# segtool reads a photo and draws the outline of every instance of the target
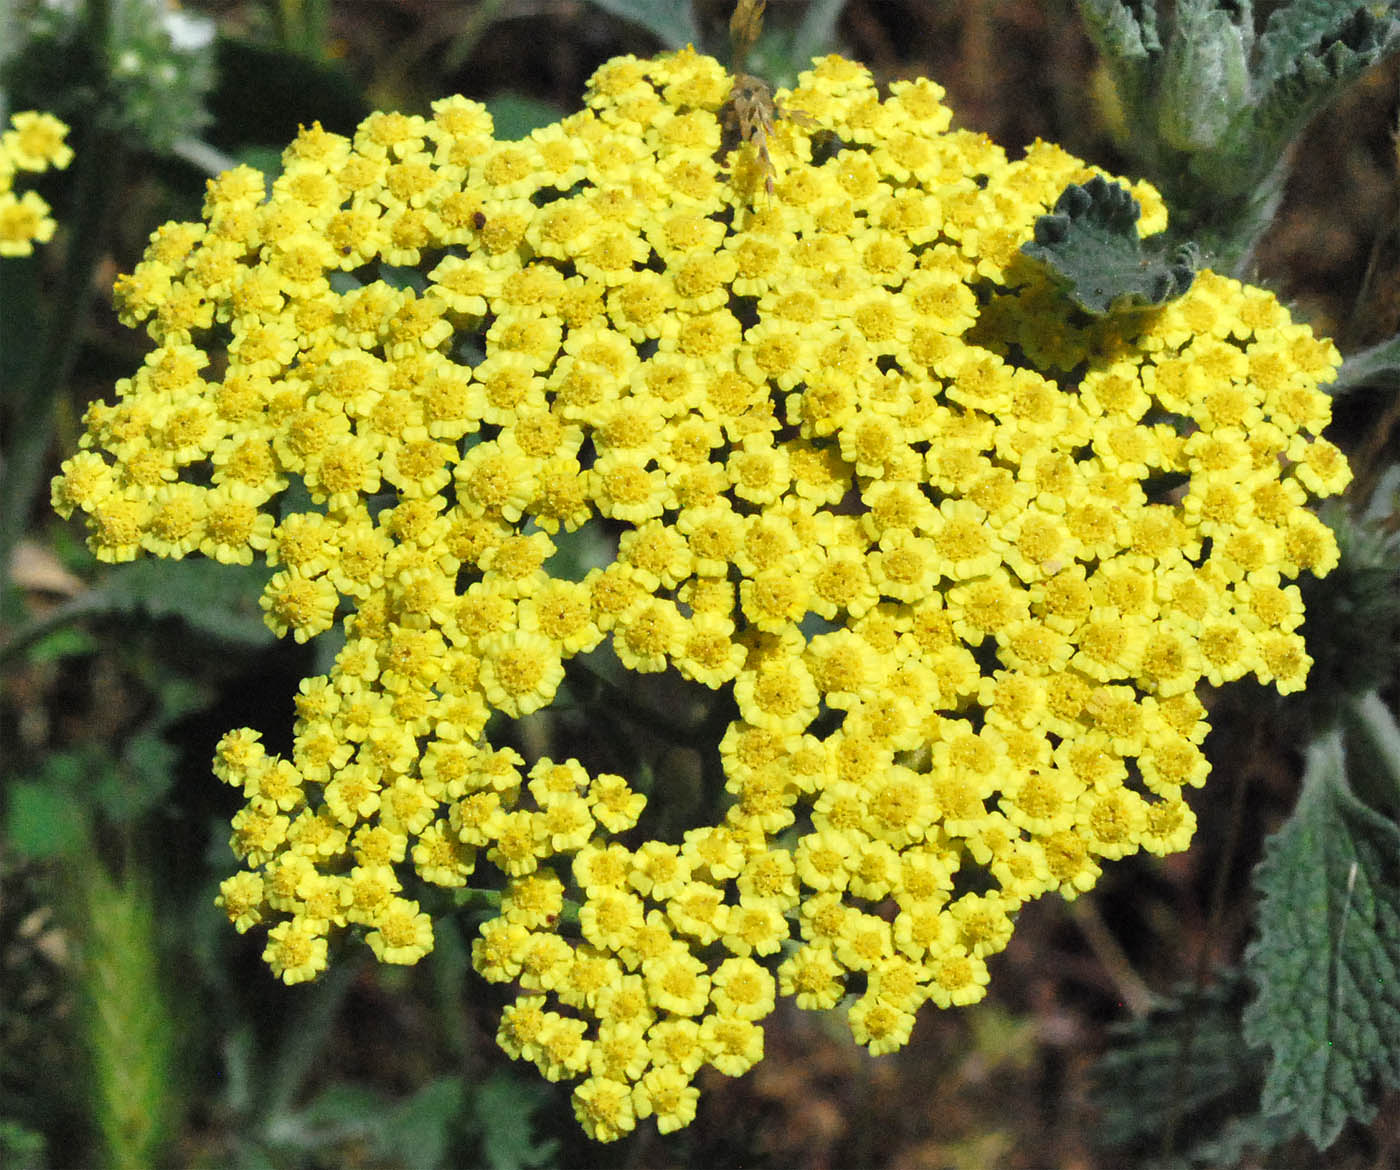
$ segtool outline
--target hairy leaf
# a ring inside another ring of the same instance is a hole
[[[1195,274],[1195,251],[1187,245],[1166,257],[1159,251],[1145,250],[1137,228],[1141,208],[1126,188],[1095,175],[1086,185],[1070,184],[1060,196],[1052,214],[1039,217],[1034,228],[1034,241],[1021,246],[1024,253],[1044,266],[1069,298],[1081,309],[1095,316],[1160,306],[1188,291]]]
[[[1244,1035],[1250,1043],[1267,1046],[1273,1053],[1261,1096],[1265,1112],[1291,1114],[1296,1126],[1319,1148],[1330,1146],[1349,1117],[1369,1121],[1380,1089],[1400,1085],[1400,828],[1356,799],[1346,786],[1346,762],[1341,732],[1333,731],[1309,747],[1302,794],[1292,818],[1270,839],[1254,880],[1262,896],[1257,938],[1246,954],[1246,969],[1260,991],[1244,1015]]]
[[[174,562],[139,559],[111,570],[101,587],[98,607],[117,613],[143,613],[152,618],[177,617],[195,631],[229,643],[253,646],[270,644],[275,638],[262,621],[258,598],[271,572],[260,565],[252,566],[224,565],[201,557]]]
[[[1247,56],[1252,30],[1233,19],[1230,14],[1206,0],[1188,4],[1178,2],[1172,34],[1162,61],[1157,93],[1157,123],[1162,139],[1177,150],[1196,151],[1213,146],[1248,103],[1249,79]]]
[[[385,1126],[393,1108],[392,1103],[372,1088],[359,1084],[336,1082],[326,1087],[303,1108],[294,1114],[276,1118],[268,1131],[268,1143],[275,1151],[284,1152],[298,1148],[306,1150],[333,1150],[339,1145],[353,1141],[366,1141]]]
[[[1138,4],[1123,0],[1079,0],[1079,9],[1090,36],[1102,54],[1109,58],[1139,59],[1161,49],[1156,26],[1156,0],[1142,0]]]
[[[1347,696],[1341,712],[1348,764],[1348,777],[1353,793],[1374,812],[1391,819],[1400,819],[1400,723],[1376,689],[1363,694]]]
[[[1241,1015],[1250,988],[1237,968],[1219,972],[1215,983],[1200,989],[1189,983],[1177,987],[1173,996],[1144,1017],[1114,1027],[1112,1046],[1094,1068],[1094,1098],[1102,1116],[1098,1134],[1104,1145],[1134,1156],[1134,1165],[1161,1153],[1164,1130],[1173,1126],[1178,1155],[1162,1165],[1233,1164],[1250,1146],[1266,1149],[1289,1137],[1293,1128],[1283,1120],[1258,1114],[1258,1101],[1265,1070],[1265,1053],[1243,1042]]]
[[[466,1097],[465,1081],[461,1076],[444,1076],[427,1082],[406,1100],[400,1103],[377,1132],[375,1144],[380,1158],[415,1167],[453,1166],[453,1144],[457,1129],[462,1127],[461,1119]]]
[[[1259,79],[1263,82],[1250,141],[1236,144],[1240,149],[1289,141],[1302,127],[1303,123],[1370,67],[1400,47],[1400,20],[1385,10],[1378,14],[1368,7],[1357,7],[1348,12],[1345,21],[1335,21],[1322,35],[1303,44],[1290,43],[1286,56],[1279,56]],[[1339,5],[1325,3],[1309,6],[1330,8],[1335,18]],[[1272,47],[1268,52],[1276,54],[1282,51]]]
[[[1350,24],[1361,14],[1376,6],[1334,0],[1293,0],[1272,11],[1257,42],[1258,56],[1255,73],[1260,81],[1268,83],[1293,71],[1295,65],[1303,56],[1319,56],[1327,45],[1344,37]]]

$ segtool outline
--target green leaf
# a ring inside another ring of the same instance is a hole
[[[1391,517],[1400,511],[1400,463],[1391,462],[1378,475],[1361,519],[1364,524],[1378,528],[1388,523]],[[1396,534],[1388,534],[1388,542],[1396,542]]]
[[[286,1159],[278,1159],[274,1156],[294,1150],[331,1152],[348,1143],[370,1141],[386,1124],[393,1106],[383,1095],[364,1085],[338,1081],[327,1086],[301,1110],[291,1114],[274,1115],[266,1127],[263,1138],[278,1164],[285,1164]]]
[[[521,1080],[507,1072],[497,1072],[483,1082],[472,1096],[476,1125],[479,1129],[484,1158],[489,1170],[530,1170],[550,1164],[554,1158],[558,1143],[554,1138],[537,1143],[534,1138],[534,1118],[546,1102],[549,1091],[534,1081]]]
[[[174,782],[179,751],[164,738],[163,727],[178,717],[178,713],[162,711],[162,719],[158,725],[145,727],[133,736],[123,749],[121,760],[121,770],[114,783],[95,791],[95,795],[100,796],[103,811],[119,823],[129,822],[160,805]]]
[[[1259,40],[1266,64],[1259,80],[1263,83],[1252,124],[1241,128],[1230,146],[1233,151],[1258,151],[1283,145],[1291,140],[1313,114],[1327,104],[1362,73],[1400,47],[1400,20],[1386,11],[1357,6],[1348,9],[1326,2],[1302,6],[1309,9],[1331,8],[1333,20],[1317,36],[1300,40],[1292,36],[1293,25],[1287,38],[1281,32],[1271,43],[1268,29]],[[1339,10],[1345,14],[1345,20],[1337,20]]]
[[[699,46],[702,40],[689,0],[592,0],[595,6],[611,14],[648,30],[669,49],[680,49],[689,44]]]
[[[1151,137],[1153,74],[1163,49],[1157,30],[1157,0],[1079,0],[1078,7],[1086,29],[1104,61],[1126,124],[1125,132],[1145,145]]]
[[[324,1088],[297,1116],[305,1131],[340,1136],[370,1132],[383,1124],[383,1116],[391,1107],[389,1101],[380,1093],[362,1084],[339,1081]]]
[[[174,781],[180,751],[165,738],[170,725],[201,706],[207,697],[197,685],[167,669],[156,667],[146,682],[152,697],[150,714],[122,736],[120,746],[88,744],[46,756],[33,779],[14,783],[4,823],[5,833],[20,851],[35,857],[50,857],[68,853],[83,840],[84,827],[90,819],[98,823],[129,824],[162,803]]]
[[[1091,38],[1101,53],[1111,59],[1140,60],[1161,49],[1156,26],[1156,0],[1145,0],[1141,3],[1129,3],[1124,0],[1079,0],[1079,11]]]
[[[179,707],[166,711],[157,707],[158,716],[143,726],[125,743],[117,759],[99,747],[88,745],[47,757],[32,784],[46,793],[42,799],[36,794],[25,795],[20,822],[9,830],[37,843],[43,857],[64,852],[73,841],[70,833],[85,822],[87,809],[115,824],[128,824],[161,803],[173,783],[178,751],[163,738],[163,729],[183,713]],[[24,791],[27,784],[15,785],[16,794]],[[44,830],[41,825],[52,822],[50,829]]]
[[[0,1120],[0,1163],[12,1170],[37,1170],[51,1163],[45,1156],[46,1142],[42,1134],[28,1129],[16,1121],[6,1118]]]
[[[253,1111],[270,1120],[269,1130],[293,1117],[292,1102],[297,1099],[311,1074],[323,1064],[331,1034],[351,984],[361,974],[363,962],[353,959],[331,963],[329,970],[314,982],[297,988],[292,1001],[292,1009],[282,1024],[271,1063],[256,1070],[253,1088],[256,1098]]]
[[[58,628],[31,645],[26,656],[28,661],[35,663],[60,661],[65,658],[92,654],[98,649],[98,642],[89,634],[82,630],[71,628]]]
[[[1373,690],[1362,695],[1349,697],[1343,709],[1349,777],[1355,795],[1381,816],[1400,816],[1400,723],[1377,692]]]
[[[1126,188],[1096,175],[1085,185],[1070,184],[1060,196],[1052,214],[1038,217],[1034,230],[1034,241],[1023,245],[1021,251],[1044,266],[1069,299],[1084,311],[1096,316],[1160,306],[1188,291],[1194,277],[1196,250],[1187,244],[1166,257],[1161,249],[1145,250],[1136,226],[1142,209]]]
[[[836,27],[846,0],[811,0],[803,10],[800,22],[789,22],[779,19],[784,14],[770,5],[766,13],[761,33],[746,56],[744,68],[749,74],[763,78],[773,89],[792,88],[803,71],[810,69],[814,58],[839,50],[836,40]]]
[[[1400,1086],[1400,828],[1358,801],[1347,788],[1342,733],[1334,730],[1308,748],[1303,791],[1293,816],[1269,841],[1254,880],[1262,897],[1257,938],[1246,953],[1246,969],[1260,991],[1244,1014],[1244,1034],[1249,1043],[1268,1046],[1272,1054],[1261,1097],[1266,1113],[1285,1113],[1320,1150],[1330,1146],[1350,1117],[1366,1123],[1374,1114],[1380,1089]]]
[[[1160,1152],[1166,1127],[1172,1126],[1178,1143],[1176,1164],[1231,1165],[1251,1146],[1266,1150],[1291,1136],[1292,1127],[1281,1119],[1259,1114],[1257,1105],[1265,1070],[1265,1054],[1243,1042],[1241,1014],[1251,989],[1240,970],[1220,971],[1214,983],[1201,989],[1190,983],[1177,986],[1172,997],[1143,1017],[1113,1027],[1111,1047],[1093,1069],[1094,1099],[1100,1113],[1099,1140],[1106,1146],[1132,1155],[1135,1166]]]
[[[1196,151],[1210,148],[1221,139],[1233,119],[1248,106],[1249,88],[1248,50],[1253,31],[1209,0],[1178,0],[1171,37],[1162,61],[1157,90],[1157,126],[1162,139],[1177,150]]]
[[[1321,387],[1326,392],[1337,397],[1363,387],[1375,389],[1400,389],[1400,336],[1392,336],[1384,341],[1346,357],[1335,381]]]
[[[391,1159],[405,1166],[427,1168],[445,1165],[451,1152],[454,1127],[460,1125],[466,1097],[465,1084],[460,1076],[438,1078],[426,1084],[397,1106],[392,1115],[378,1130],[375,1143],[378,1155],[387,1161]]]
[[[226,565],[199,557],[173,562],[139,559],[111,570],[99,590],[109,612],[142,613],[154,619],[177,617],[194,630],[221,641],[248,646],[267,645],[276,639],[263,622],[258,600],[271,571],[261,565]]]
[[[7,832],[20,850],[38,858],[65,855],[81,843],[90,812],[117,824],[127,823],[161,802],[173,781],[174,749],[160,738],[159,729],[182,712],[159,711],[157,716],[127,742],[119,759],[96,745],[86,745],[46,757],[33,780],[15,784],[5,823]]]
[[[1257,43],[1258,54],[1256,74],[1260,81],[1267,83],[1292,72],[1297,62],[1306,55],[1317,56],[1327,44],[1345,37],[1349,25],[1363,12],[1373,10],[1375,6],[1341,2],[1337,0],[1292,0],[1271,12]]]

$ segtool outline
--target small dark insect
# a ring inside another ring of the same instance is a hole
[[[487,221],[486,216],[479,211],[473,214],[472,221],[474,229],[480,230],[484,228]]]

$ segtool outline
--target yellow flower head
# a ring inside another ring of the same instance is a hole
[[[33,111],[22,111],[11,116],[9,129],[0,134],[0,258],[31,255],[34,244],[48,243],[56,229],[48,203],[33,190],[17,196],[12,189],[16,171],[42,172],[50,168],[63,169],[70,163],[73,153],[64,140],[69,128],[53,115]]]
[[[600,68],[581,112],[518,142],[495,142],[484,107],[452,97],[427,118],[373,115],[352,140],[304,129],[271,189],[245,168],[211,182],[204,224],[166,226],[119,290],[121,313],[155,343],[145,367],[88,416],[89,436],[54,485],[55,508],[86,513],[98,557],[206,555],[275,564],[263,603],[271,627],[305,641],[339,623],[347,637],[329,674],[303,688],[291,760],[272,761],[249,731],[225,738],[215,770],[246,797],[232,838],[247,875],[225,883],[220,901],[239,930],[269,923],[268,962],[290,983],[324,966],[327,936],[353,924],[383,962],[410,963],[433,947],[433,925],[408,886],[495,884],[507,893],[472,951],[480,975],[524,988],[502,1021],[501,1044],[552,1079],[578,1080],[573,1105],[590,1136],[611,1141],[653,1115],[663,1132],[689,1123],[702,1066],[737,1076],[762,1057],[762,1020],[780,994],[826,1010],[852,989],[852,1033],[876,1054],[905,1044],[919,1005],[975,1002],[1024,902],[1091,888],[1105,859],[1185,848],[1195,822],[1180,793],[1205,779],[1198,684],[1253,676],[1291,691],[1308,671],[1294,577],[1335,564],[1336,544],[1306,504],[1346,485],[1346,462],[1321,436],[1337,352],[1290,320],[1270,294],[1205,271],[1183,298],[1157,313],[1089,319],[1017,252],[1064,187],[1096,172],[1046,143],[1014,162],[982,135],[957,130],[931,81],[896,82],[883,94],[860,65],[828,56],[782,93],[761,142],[735,138],[726,107],[732,83],[716,61],[689,51]],[[655,838],[647,799],[618,769],[631,753],[595,745],[650,702],[635,677],[674,669],[700,701],[719,691],[737,713],[688,776],[651,771],[668,838]],[[587,727],[576,746],[530,761],[492,739],[504,721],[528,718],[538,735]],[[608,722],[540,722],[560,697],[612,707]],[[1137,184],[1148,231],[1165,224],[1160,197]],[[722,772],[723,795],[667,791]],[[278,496],[298,479],[310,504],[279,509]]]

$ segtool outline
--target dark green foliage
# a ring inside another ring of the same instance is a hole
[[[1254,880],[1262,897],[1256,941],[1246,954],[1246,969],[1259,992],[1244,1014],[1244,1036],[1251,1044],[1264,1046],[1272,1053],[1261,1094],[1264,1112],[1285,1115],[1320,1149],[1332,1144],[1349,1118],[1365,1122],[1374,1116],[1379,1090],[1400,1086],[1400,878],[1400,828],[1359,801],[1348,788],[1342,734],[1337,730],[1315,742],[1308,752],[1302,796],[1290,821],[1270,840]]]
[[[1265,1052],[1244,1042],[1241,1017],[1251,989],[1240,970],[1219,971],[1213,983],[1200,989],[1188,983],[1177,988],[1173,997],[1142,1018],[1115,1027],[1114,1046],[1095,1067],[1095,1101],[1101,1111],[1099,1136],[1103,1146],[1133,1157],[1135,1165],[1186,1166],[1223,1166],[1235,1163],[1249,1147],[1267,1149],[1290,1136],[1291,1128],[1285,1119],[1260,1115],[1257,1104],[1266,1069]],[[1162,1158],[1163,1136],[1170,1128],[1176,1138],[1171,1156]]]
[[[558,1143],[553,1138],[537,1142],[532,1135],[538,1130],[539,1114],[549,1099],[547,1091],[538,1081],[521,1079],[509,1073],[497,1072],[473,1091],[471,1126],[479,1136],[484,1163],[491,1170],[528,1170],[549,1165],[554,1157]]]
[[[1305,577],[1301,585],[1307,617],[1302,629],[1313,662],[1307,690],[1281,701],[1290,725],[1321,729],[1332,725],[1344,700],[1387,684],[1397,665],[1397,635],[1400,631],[1400,542],[1371,523],[1353,520],[1342,507],[1328,507],[1321,512],[1336,533],[1340,554],[1340,564],[1323,580]]]
[[[0,1163],[14,1170],[35,1170],[44,1164],[45,1143],[42,1136],[13,1121],[0,1120]]]
[[[812,0],[807,4],[793,7],[802,17],[796,24],[781,20],[787,10],[771,5],[766,12],[762,33],[749,53],[744,66],[746,70],[761,77],[776,88],[795,85],[798,74],[809,67],[813,57],[836,51],[838,19],[845,5],[844,0]],[[721,46],[720,57],[726,59],[728,46]]]
[[[333,63],[314,61],[283,48],[259,44],[224,36],[215,43],[219,80],[208,101],[216,122],[207,138],[222,149],[240,149],[253,142],[275,147],[278,152],[296,135],[299,125],[319,121],[326,129],[339,133],[352,133],[360,121],[370,110],[346,71]]]
[[[1400,1084],[1400,828],[1354,795],[1351,785],[1367,746],[1384,750],[1400,735],[1390,714],[1374,704],[1352,721],[1360,725],[1382,713],[1390,738],[1356,734],[1347,753],[1340,729],[1323,735],[1308,749],[1302,796],[1290,820],[1268,841],[1254,881],[1261,898],[1256,935],[1241,970],[1224,972],[1209,989],[1187,988],[1146,1017],[1117,1028],[1116,1044],[1096,1068],[1103,1143],[1163,1167],[1233,1165],[1251,1148],[1273,1150],[1301,1133],[1320,1150],[1331,1146],[1348,1120],[1370,1121],[1382,1092]],[[1173,1135],[1171,1157],[1163,1157],[1163,1134]]]
[[[85,745],[45,757],[35,775],[11,780],[3,813],[3,836],[21,856],[34,860],[71,859],[85,843],[92,825],[129,826],[161,805],[175,780],[177,751],[167,739],[168,728],[201,703],[201,689],[172,672],[157,670],[151,682],[155,692],[152,716],[136,726],[115,755],[99,746]]]
[[[224,565],[198,556],[177,562],[139,559],[111,570],[99,588],[91,609],[112,614],[141,615],[154,619],[178,618],[194,631],[223,642],[254,648],[271,644],[275,639],[262,620],[258,599],[271,572],[263,566]]]
[[[73,813],[71,792],[53,783],[53,773],[71,771],[72,759],[66,756],[49,758],[37,779],[12,783],[9,787],[8,800],[4,818],[4,835],[8,843],[23,856],[35,860],[46,860],[74,853],[86,838],[85,825]]]
[[[46,8],[29,28],[29,35],[19,51],[5,60],[0,81],[7,89],[11,109],[39,107],[55,114],[70,125],[81,122],[100,101],[106,84],[100,51],[73,15]]]
[[[558,120],[567,112],[547,102],[517,94],[505,94],[494,98],[487,104],[492,117],[496,135],[501,139],[521,139],[527,137],[531,131]]]
[[[1053,214],[1039,217],[1034,228],[1034,241],[1022,246],[1023,253],[1045,266],[1067,297],[1082,310],[1095,316],[1158,307],[1188,291],[1195,274],[1194,251],[1186,246],[1169,255],[1145,248],[1136,228],[1141,208],[1126,188],[1095,175],[1086,185],[1070,184],[1057,200]]]
[[[462,1078],[452,1077],[430,1081],[404,1101],[390,1101],[367,1087],[351,1083],[332,1084],[295,1115],[279,1120],[270,1143],[278,1161],[298,1151],[304,1156],[318,1150],[322,1155],[354,1145],[366,1147],[378,1164],[428,1168],[442,1166],[452,1143],[452,1131],[460,1118],[465,1104]]]
[[[480,1166],[485,1170],[531,1170],[551,1164],[558,1145],[554,1140],[535,1141],[539,1109],[547,1094],[541,1086],[498,1072],[478,1085],[469,1085],[462,1076],[445,1076],[429,1081],[410,1096],[397,1101],[358,1083],[341,1082],[330,1085],[300,1110],[268,1120],[262,1140],[244,1147],[239,1156],[240,1166],[311,1167],[341,1163],[351,1149],[369,1156],[373,1166],[406,1170],[445,1170],[464,1165]]]

